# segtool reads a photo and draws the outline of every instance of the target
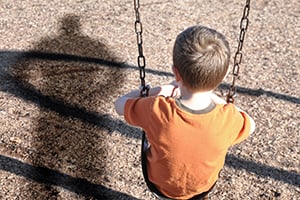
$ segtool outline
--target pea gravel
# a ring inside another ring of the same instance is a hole
[[[126,124],[123,118],[118,116],[113,108],[113,101],[122,94],[139,87],[139,73],[137,67],[137,47],[134,29],[135,14],[132,1],[76,0],[54,1],[38,0],[1,0],[0,7],[0,194],[0,200],[27,199],[47,200],[124,199],[155,199],[146,187],[142,175],[140,161],[140,130]],[[300,143],[300,83],[300,23],[299,16],[300,4],[298,0],[281,1],[251,0],[250,21],[243,48],[243,59],[240,71],[240,78],[237,82],[238,92],[235,103],[239,107],[247,111],[256,121],[256,131],[248,140],[230,149],[218,183],[209,197],[213,200],[251,200],[256,199],[271,200],[300,200]],[[141,2],[140,9],[143,28],[143,44],[146,61],[146,82],[153,86],[169,82],[173,79],[170,73],[172,45],[177,34],[190,25],[201,24],[219,30],[228,38],[233,54],[237,47],[239,35],[239,25],[245,1],[189,0],[180,1],[176,0],[146,0]],[[229,75],[216,92],[224,96],[233,76]]]

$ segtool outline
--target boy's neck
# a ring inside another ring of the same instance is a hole
[[[189,108],[195,110],[200,110],[208,107],[212,102],[211,97],[212,91],[204,91],[192,92],[183,86],[180,87],[181,93],[181,98],[180,98],[182,103]]]

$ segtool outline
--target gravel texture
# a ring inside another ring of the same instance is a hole
[[[76,0],[54,1],[38,0],[1,0],[0,7],[0,158],[0,199],[7,200],[19,199],[56,200],[115,199],[155,199],[145,185],[142,175],[140,161],[140,130],[125,123],[124,119],[118,116],[113,108],[113,101],[120,95],[140,86],[137,64],[137,47],[134,29],[135,14],[132,1]],[[255,119],[257,127],[255,133],[246,141],[230,149],[225,166],[210,199],[214,200],[227,199],[238,200],[255,199],[295,200],[300,199],[300,66],[300,31],[299,0],[280,1],[257,0],[251,2],[250,21],[243,49],[243,60],[240,71],[240,78],[237,82],[238,92],[235,104],[249,113]],[[146,57],[146,82],[153,86],[172,81],[170,72],[172,46],[177,34],[188,26],[200,24],[214,28],[225,34],[231,45],[232,52],[236,51],[239,35],[239,25],[245,1],[232,0],[226,1],[208,0],[204,1],[196,0],[172,1],[146,0],[141,2],[141,18],[143,25],[144,53]],[[216,92],[221,95],[225,94],[233,76],[228,76],[224,82]]]

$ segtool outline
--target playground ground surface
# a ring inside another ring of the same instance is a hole
[[[118,116],[114,110],[113,103],[116,98],[126,92],[139,87],[140,82],[137,64],[137,47],[134,29],[135,16],[132,1],[76,0],[59,1],[33,0],[1,0],[0,9],[0,156],[0,199],[7,200],[20,199],[55,200],[116,199],[155,199],[146,187],[142,174],[140,160],[141,131],[135,127],[127,125],[123,118]],[[240,78],[237,82],[238,92],[235,103],[239,107],[244,109],[256,120],[256,132],[244,142],[230,149],[220,178],[210,196],[212,200],[248,200],[258,199],[293,200],[300,199],[300,86],[300,20],[299,16],[300,4],[298,0],[280,1],[258,0],[251,2],[250,21],[243,48],[243,59],[240,71]],[[236,50],[239,36],[239,25],[245,1],[189,0],[180,1],[172,0],[146,0],[141,2],[140,10],[143,27],[144,54],[146,58],[146,82],[153,86],[171,82],[173,78],[170,68],[172,63],[171,55],[173,43],[177,34],[190,25],[201,24],[219,30],[228,38],[233,54]],[[232,79],[230,74],[215,93],[224,96]]]

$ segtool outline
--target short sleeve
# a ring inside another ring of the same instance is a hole
[[[242,112],[237,110],[237,114],[239,119],[237,121],[240,125],[239,131],[234,136],[232,139],[232,145],[239,143],[246,139],[249,135],[250,133],[250,129],[251,123],[249,118],[246,113]]]
[[[150,117],[149,117],[152,112],[152,108],[154,100],[154,97],[142,97],[140,98],[130,99],[126,102],[124,110],[124,115],[125,119],[128,123],[132,125],[141,127],[142,128],[146,128]]]

